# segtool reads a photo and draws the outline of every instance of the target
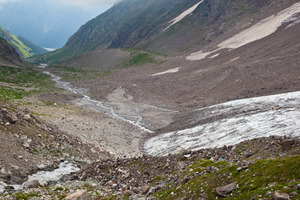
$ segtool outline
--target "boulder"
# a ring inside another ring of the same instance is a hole
[[[148,185],[146,185],[141,188],[142,194],[146,194],[150,189],[150,186]]]
[[[288,194],[284,193],[275,192],[275,194],[273,198],[275,200],[290,200],[290,196]]]
[[[76,192],[72,194],[67,196],[65,199],[68,200],[88,200],[89,198],[88,194],[86,190],[77,190]]]
[[[216,188],[216,192],[219,196],[224,197],[226,196],[226,194],[230,193],[236,189],[237,187],[237,183],[235,182],[232,183],[221,187]]]
[[[13,113],[8,113],[7,112],[6,117],[8,121],[8,122],[12,123],[16,123],[18,121],[18,117]]]
[[[24,189],[35,188],[39,187],[41,185],[39,181],[37,180],[30,180],[32,181],[28,181],[24,183],[23,187]]]
[[[283,140],[281,143],[282,148],[283,150],[287,150],[291,148],[294,142],[294,140],[292,139],[285,139],[287,140]]]
[[[184,170],[186,168],[186,164],[185,163],[181,161],[181,163],[180,161],[177,165],[177,168],[180,170]]]
[[[123,190],[123,194],[127,196],[131,196],[133,193],[133,192],[129,190],[125,190],[124,192]]]

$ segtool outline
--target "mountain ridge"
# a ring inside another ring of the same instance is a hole
[[[47,50],[34,44],[26,39],[25,38],[16,36],[5,29],[1,26],[0,27],[0,37],[5,39],[6,40],[13,46],[20,56],[23,59],[35,56],[44,54],[48,52]]]

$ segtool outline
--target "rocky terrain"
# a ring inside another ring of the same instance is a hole
[[[5,39],[1,38],[0,39],[0,63],[5,63],[6,65],[10,63],[15,64],[19,64],[23,63],[23,62],[20,57],[15,50]]]
[[[294,0],[274,1],[240,0],[223,2],[215,0],[193,1],[165,1],[124,0],[85,25],[71,37],[65,47],[54,52],[28,60],[35,65],[23,64],[11,54],[12,61],[1,61],[0,72],[0,190],[2,199],[285,199],[300,199],[299,124],[300,58],[299,53],[300,3]],[[44,179],[45,174],[56,179]],[[6,55],[4,50],[0,48],[0,55]]]
[[[295,138],[272,137],[246,141],[234,146],[227,146],[217,149],[204,149],[192,152],[188,151],[181,154],[165,156],[166,157],[154,157],[145,155],[130,159],[120,159],[114,160],[108,159],[96,162],[89,165],[78,172],[72,175],[71,181],[57,185],[23,190],[23,193],[17,192],[9,194],[9,191],[4,194],[3,199],[27,198],[34,199],[61,199],[66,197],[66,199],[116,199],[298,199],[300,194],[299,160],[300,140]]]

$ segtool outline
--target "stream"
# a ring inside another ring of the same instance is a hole
[[[70,83],[65,81],[62,81],[60,76],[52,74],[51,72],[46,71],[42,72],[52,77],[52,80],[56,82],[56,86],[59,88],[64,89],[70,91],[75,94],[79,94],[83,96],[81,99],[76,99],[78,100],[74,101],[77,105],[84,107],[89,107],[99,111],[108,113],[114,117],[126,122],[132,125],[137,127],[142,130],[149,133],[153,133],[153,131],[149,130],[142,122],[143,118],[138,112],[134,118],[136,118],[136,120],[132,120],[133,117],[131,116],[127,118],[124,116],[116,112],[113,106],[107,105],[103,102],[97,100],[91,99],[92,98],[84,93],[86,93],[86,89],[82,88],[78,88],[74,86]]]
[[[79,168],[72,163],[66,161],[61,163],[60,162],[59,168],[56,169],[52,171],[40,171],[32,175],[28,176],[28,181],[37,180],[43,185],[47,184],[49,182],[58,182],[63,176],[71,174],[72,172],[76,172],[80,170],[80,168]],[[23,187],[24,183],[20,185],[14,184],[7,184],[3,182],[0,182],[0,194],[4,192],[6,186],[12,186],[16,189],[14,190],[19,190],[23,189]]]

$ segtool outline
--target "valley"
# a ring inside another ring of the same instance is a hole
[[[8,41],[0,41],[0,199],[150,199],[300,199],[300,131],[300,51],[300,3],[295,0],[276,1],[234,0],[223,2],[215,0],[171,1],[124,0],[118,3],[106,12],[85,24],[72,36],[64,47],[46,54],[22,59]]]

